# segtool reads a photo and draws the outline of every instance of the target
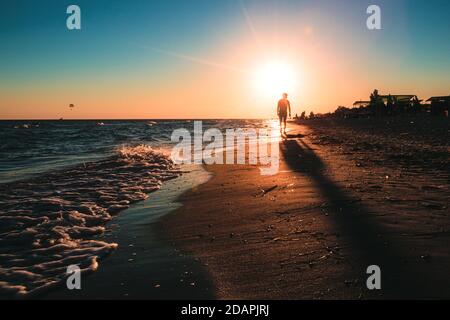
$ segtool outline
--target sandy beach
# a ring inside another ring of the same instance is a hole
[[[162,218],[160,225],[168,240],[199,260],[212,280],[217,298],[224,299],[337,299],[450,298],[450,259],[447,246],[449,238],[448,217],[449,186],[448,181],[448,119],[443,119],[432,125],[433,130],[424,130],[431,125],[419,119],[376,120],[384,123],[361,120],[327,120],[306,121],[300,124],[290,123],[287,141],[280,142],[280,172],[273,176],[261,176],[257,167],[250,165],[209,165],[205,168],[215,176],[208,182],[182,196],[183,207]],[[380,266],[382,274],[382,290],[369,291],[366,286],[366,267],[374,264]]]

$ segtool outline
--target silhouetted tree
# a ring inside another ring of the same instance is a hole
[[[379,98],[379,94],[377,89],[376,88],[373,92],[372,94],[371,92],[370,99],[370,107],[374,109],[375,109],[376,103]]]
[[[420,112],[421,106],[420,102],[417,96],[414,96],[412,100],[412,111],[413,113],[417,113]]]
[[[370,109],[372,112],[373,113],[378,115],[378,114],[382,113],[382,108],[384,107],[384,103],[383,103],[381,98],[377,89],[376,88],[372,94],[371,93],[370,100]]]

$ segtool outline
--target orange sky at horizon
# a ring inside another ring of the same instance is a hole
[[[172,57],[176,59],[186,60],[188,71],[182,70],[179,75],[162,77],[159,82],[147,82],[143,73],[112,77],[107,81],[101,80],[102,76],[69,80],[48,85],[30,84],[23,88],[2,94],[2,106],[8,106],[8,111],[1,109],[0,118],[28,118],[38,110],[43,110],[36,119],[60,118],[92,119],[173,118],[271,118],[275,116],[277,100],[281,97],[281,92],[267,95],[264,87],[258,87],[257,74],[266,63],[281,62],[290,67],[296,79],[296,85],[289,93],[293,114],[312,111],[316,113],[332,111],[339,105],[345,105],[352,101],[368,95],[370,86],[358,85],[346,91],[345,84],[339,79],[351,73],[351,69],[333,49],[333,56],[330,49],[321,47],[312,39],[313,32],[311,27],[305,27],[302,44],[292,43],[287,51],[281,53],[275,48],[266,48],[266,54],[262,54],[254,42],[246,40],[222,48],[214,58],[197,58],[205,62],[191,61],[187,58]],[[67,107],[71,103],[76,105],[72,111]]]

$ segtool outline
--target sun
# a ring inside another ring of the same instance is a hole
[[[279,97],[284,92],[290,93],[295,90],[298,81],[296,71],[294,65],[280,61],[269,61],[256,68],[255,75],[255,85],[258,95],[272,99]]]

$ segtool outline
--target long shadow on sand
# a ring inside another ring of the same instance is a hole
[[[402,255],[389,245],[390,242],[386,235],[386,230],[376,223],[362,203],[348,194],[326,175],[326,165],[318,155],[302,140],[293,139],[289,137],[280,144],[280,150],[283,155],[288,166],[295,171],[311,178],[314,185],[327,203],[327,209],[330,214],[327,218],[331,219],[332,224],[336,227],[336,231],[340,233],[340,238],[350,243],[350,258],[354,263],[353,267],[358,268],[362,280],[367,279],[366,268],[370,265],[377,265],[381,267],[382,281],[382,293],[385,298],[404,298],[421,296],[421,289],[411,283],[417,278],[409,272],[401,258]]]

